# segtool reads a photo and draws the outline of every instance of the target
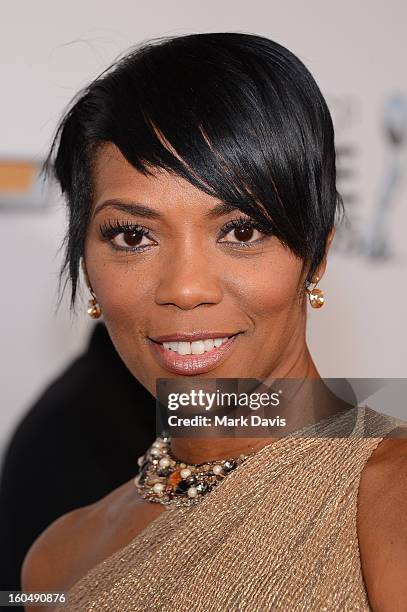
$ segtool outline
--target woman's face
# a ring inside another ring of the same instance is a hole
[[[306,301],[298,297],[304,290],[303,264],[273,235],[266,236],[254,227],[235,228],[227,223],[239,217],[249,218],[238,210],[219,211],[220,201],[202,192],[180,177],[159,170],[153,177],[147,177],[135,170],[125,159],[115,145],[108,143],[100,148],[95,161],[92,213],[85,248],[85,261],[88,278],[100,304],[109,333],[118,352],[132,374],[154,395],[156,379],[194,375],[213,378],[256,378],[296,376],[296,368],[306,352],[305,335]],[[198,332],[198,337],[192,345],[175,337]],[[165,335],[172,339],[172,348],[166,348],[156,340]],[[218,346],[209,339],[232,337]],[[133,225],[142,226],[148,234],[134,233]],[[181,354],[191,350],[196,354]]]

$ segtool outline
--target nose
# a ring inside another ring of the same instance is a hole
[[[161,269],[160,280],[156,289],[155,302],[160,305],[173,305],[184,310],[190,310],[200,305],[218,304],[222,299],[223,295],[221,280],[216,272],[216,266],[211,264],[200,249],[179,249],[164,259]]]

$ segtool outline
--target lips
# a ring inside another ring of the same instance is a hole
[[[240,333],[236,333],[232,334],[223,332],[209,333],[198,332],[191,334],[180,334],[161,336],[159,341],[155,339],[149,339],[149,344],[156,359],[161,366],[171,372],[182,375],[194,375],[207,372],[213,369],[222,363],[227,357],[240,338]],[[191,341],[207,338],[226,337],[231,336],[222,345],[202,354],[196,354],[183,355],[165,348],[159,342]]]

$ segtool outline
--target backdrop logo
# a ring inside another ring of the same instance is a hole
[[[41,174],[41,169],[42,165],[39,161],[24,159],[19,160],[8,158],[0,158],[0,210],[10,210],[8,211],[41,209],[50,204],[50,185]]]
[[[395,214],[404,203],[405,176],[407,167],[407,96],[398,93],[390,96],[385,100],[378,127],[381,134],[381,142],[384,158],[378,176],[372,175],[371,179],[377,184],[376,194],[368,204],[366,213],[362,213],[363,196],[357,188],[358,171],[364,144],[355,140],[356,128],[361,116],[360,104],[353,98],[341,98],[329,100],[335,124],[337,165],[337,185],[345,203],[346,217],[338,227],[333,245],[333,251],[370,260],[384,261],[393,259],[397,254],[394,236]]]

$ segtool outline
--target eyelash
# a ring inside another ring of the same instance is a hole
[[[151,238],[149,230],[144,226],[128,221],[121,221],[117,219],[113,221],[109,220],[101,225],[99,229],[102,237],[105,241],[109,241],[115,250],[127,252],[141,252],[152,245],[146,245],[126,248],[117,246],[112,242],[113,238],[122,233],[136,233],[147,238]],[[239,247],[248,248],[255,246],[264,239],[264,237],[269,235],[273,232],[254,220],[244,216],[240,216],[229,221],[221,228],[219,238],[222,238],[232,230],[243,227],[248,227],[256,229],[265,236],[250,243],[238,242],[227,242],[222,244],[231,244],[233,248]]]

